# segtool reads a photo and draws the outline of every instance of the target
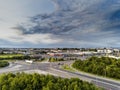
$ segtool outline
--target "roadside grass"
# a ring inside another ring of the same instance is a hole
[[[61,66],[62,69],[73,72],[76,71],[69,66],[70,65],[65,64]]]

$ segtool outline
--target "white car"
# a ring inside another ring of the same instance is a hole
[[[33,63],[33,61],[31,60],[25,60],[25,62],[29,63]]]

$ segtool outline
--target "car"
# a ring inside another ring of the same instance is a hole
[[[58,63],[58,65],[64,65],[64,63]]]
[[[60,63],[57,64],[60,65]]]

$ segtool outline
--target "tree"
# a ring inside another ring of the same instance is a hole
[[[105,76],[113,78],[120,79],[119,76],[120,78],[120,61],[112,58],[106,57],[102,57],[100,58],[96,57],[92,57],[86,60],[82,60],[84,61],[81,60],[78,60],[74,62],[72,66],[78,70],[87,72],[100,75],[103,76]]]
[[[3,85],[2,88],[2,90],[9,90],[8,86],[7,85]]]
[[[97,87],[96,87],[92,84],[88,83],[76,78],[67,79],[65,78],[56,77],[49,75],[44,76],[46,75],[44,75],[34,74],[16,73],[18,74],[6,74],[0,75],[0,90],[88,90],[89,87],[89,90],[94,90],[98,90]],[[92,89],[91,88],[92,86]]]

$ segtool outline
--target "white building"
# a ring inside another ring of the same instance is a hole
[[[98,48],[97,53],[108,53],[108,54],[113,52],[113,50],[109,49],[99,49]]]

